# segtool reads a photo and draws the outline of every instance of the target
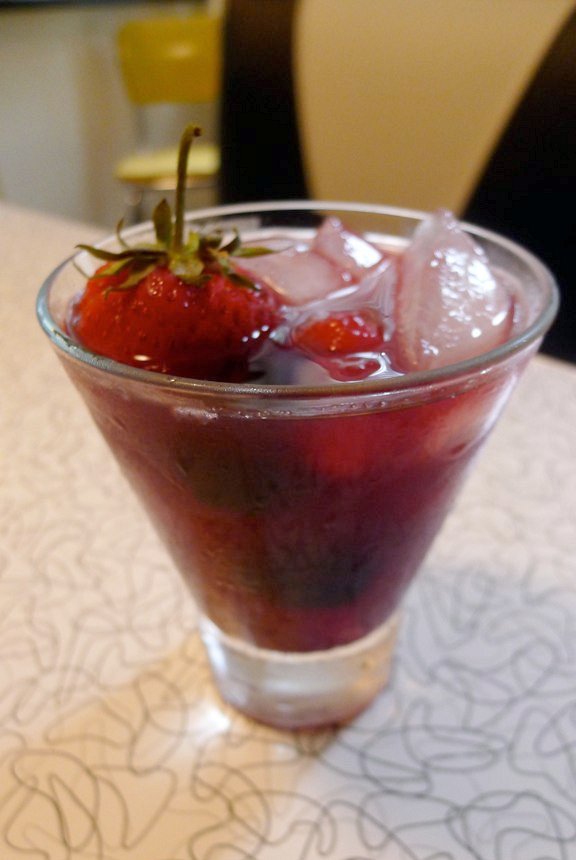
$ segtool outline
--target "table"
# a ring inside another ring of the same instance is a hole
[[[223,705],[215,693],[199,643],[194,606],[34,320],[34,299],[43,277],[81,241],[95,241],[98,229],[0,203],[1,410],[0,571],[0,855],[3,860],[367,860],[563,860],[576,856],[576,454],[576,367],[538,356],[530,366],[406,601],[401,635],[391,683],[365,715],[341,730],[288,734],[257,725]]]

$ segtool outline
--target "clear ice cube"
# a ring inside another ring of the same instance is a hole
[[[337,268],[349,274],[353,280],[357,281],[364,277],[367,271],[382,262],[384,255],[378,248],[357,234],[347,229],[338,218],[332,217],[326,219],[318,230],[311,248],[334,264]]]
[[[485,252],[462,228],[451,213],[441,209],[421,223],[403,256],[396,300],[396,327],[395,344],[396,358],[403,370],[428,369],[462,361],[488,351],[503,343],[509,335],[513,317],[513,304],[510,294],[491,269]]]
[[[291,305],[301,305],[324,297],[330,293],[337,291],[350,282],[350,276],[345,270],[341,270],[326,258],[302,244],[296,244],[286,249],[257,257],[242,259],[236,262],[236,268],[246,274],[255,281],[265,284],[279,294],[282,302]]]
[[[287,247],[285,239],[279,238],[261,243],[272,249],[279,248],[273,253],[237,261],[236,266],[253,279],[264,283],[276,291],[284,302],[290,305],[301,306],[324,298],[356,283],[381,264],[385,255],[372,244],[346,228],[339,219],[333,217],[325,220],[309,244],[298,240]]]

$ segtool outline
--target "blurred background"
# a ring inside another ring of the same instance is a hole
[[[0,2],[0,199],[110,228],[116,224],[126,205],[126,191],[115,179],[115,164],[138,145],[138,108],[131,101],[123,81],[118,50],[118,32],[126,22],[163,16],[184,16],[207,4],[174,2],[54,2]],[[177,140],[184,122],[188,121],[190,110],[186,105],[173,105],[163,112],[160,104],[149,121],[150,128],[157,126],[157,137]],[[217,106],[202,104],[193,111],[209,135],[213,135]]]
[[[147,216],[156,200],[174,185],[171,150],[184,124],[192,119],[204,127],[203,145],[190,161],[189,206],[231,201],[309,197],[370,201],[427,210],[446,205],[464,218],[496,229],[527,245],[548,263],[561,283],[563,310],[545,345],[550,353],[576,361],[576,310],[573,263],[576,179],[576,4],[571,0],[216,0],[146,2],[17,0],[0,4],[0,200],[112,229],[123,213],[128,220]],[[197,15],[211,19],[199,28]]]

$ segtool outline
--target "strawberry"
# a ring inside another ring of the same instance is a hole
[[[291,345],[297,348],[318,364],[324,367],[332,378],[342,381],[360,380],[380,371],[386,364],[382,353],[385,338],[383,322],[368,308],[353,310],[341,310],[325,316],[315,316],[298,324],[291,333]]]
[[[315,318],[298,326],[292,334],[293,343],[304,351],[317,356],[340,356],[381,347],[384,340],[383,327],[381,321],[367,311],[343,311],[327,316]]]
[[[200,130],[194,125],[185,130],[181,143],[174,220],[168,202],[162,201],[154,212],[156,244],[128,247],[121,238],[121,223],[118,232],[121,250],[114,252],[88,246],[80,246],[105,263],[88,280],[83,293],[71,306],[67,323],[69,331],[88,349],[119,362],[163,373],[210,380],[245,381],[250,377],[249,360],[259,350],[279,319],[279,298],[267,287],[250,280],[236,270],[234,259],[267,253],[266,248],[243,248],[237,235],[227,239],[219,232],[204,234],[192,231],[184,242],[184,204],[185,170],[189,148]]]
[[[203,379],[222,379],[238,381],[248,378],[248,359],[261,345],[274,325],[276,306],[269,292],[239,287],[226,275],[215,273],[204,283],[196,285],[187,284],[166,266],[156,267],[131,288],[123,289],[116,276],[106,276],[106,267],[89,280],[84,292],[73,308],[69,320],[69,326],[78,340],[91,350],[123,363],[163,373]]]

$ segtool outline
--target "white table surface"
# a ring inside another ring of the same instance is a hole
[[[391,683],[367,712],[346,728],[314,734],[280,732],[252,723],[222,704],[213,689],[195,628],[195,608],[35,322],[34,301],[43,277],[81,241],[95,240],[99,231],[0,203],[0,447],[2,459],[0,493],[0,860],[391,860],[570,860],[576,853],[576,367],[539,357],[531,364],[406,601],[401,637]]]

